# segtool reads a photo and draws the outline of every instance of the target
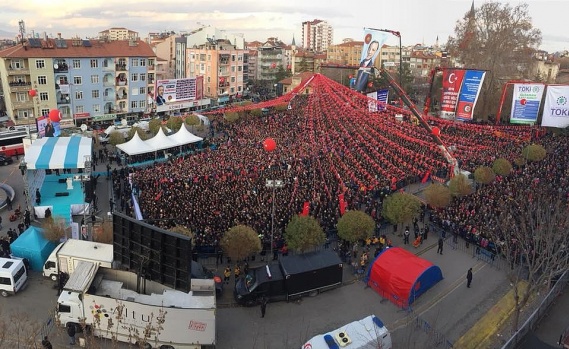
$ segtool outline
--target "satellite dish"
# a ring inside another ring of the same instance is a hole
[[[83,124],[81,124],[80,128],[82,132],[85,132],[87,129],[88,128],[87,125]]]
[[[58,69],[59,67],[57,63],[55,64],[54,65],[54,69]]]

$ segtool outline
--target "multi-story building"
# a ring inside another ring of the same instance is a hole
[[[138,32],[133,31],[126,28],[120,27],[115,27],[99,32],[99,38],[105,39],[110,41],[121,40],[138,40],[139,36]]]
[[[294,75],[299,73],[306,72],[320,73],[322,64],[327,62],[327,53],[317,53],[306,51],[299,51],[295,53],[293,58],[291,70]]]
[[[155,38],[151,44],[150,44],[155,53],[156,57],[166,62],[166,70],[163,75],[162,79],[172,79],[176,78],[177,59],[185,56],[182,54],[178,57],[176,49],[177,47],[177,38],[175,34],[171,34],[173,35],[166,36],[159,39]]]
[[[327,51],[328,47],[333,44],[333,28],[325,21],[316,19],[312,21],[306,21],[302,23],[302,45],[304,49],[316,52],[322,52]]]
[[[410,57],[409,67],[412,75],[415,77],[419,77],[424,78],[428,77],[432,69],[439,65],[440,60],[435,54],[424,52],[426,51],[412,51]]]
[[[35,116],[46,115],[53,109],[61,110],[63,119],[62,124],[73,124],[74,120],[85,121],[96,121],[114,119],[118,116],[126,117],[147,111],[147,93],[154,91],[155,70],[155,55],[149,45],[140,40],[119,40],[115,41],[74,39],[68,40],[60,38],[48,39],[29,39],[23,44],[11,47],[0,51],[0,80],[4,96],[7,116],[17,124],[31,124]],[[37,90],[37,97],[31,98],[28,94],[31,89]]]
[[[361,56],[363,44],[363,41],[355,41],[351,40],[349,41],[345,41],[340,44],[330,46],[327,51],[327,63],[334,64],[354,66],[359,66],[361,60]]]
[[[245,76],[245,72],[244,75],[244,82],[248,83],[252,83],[256,81],[258,68],[257,60],[258,56],[258,52],[257,50],[249,49],[250,50],[245,50],[245,52],[248,58],[247,59],[247,69],[248,75],[246,80]],[[244,72],[245,70],[245,60],[244,62]]]
[[[282,65],[284,55],[283,54],[283,49],[277,45],[276,47],[274,42],[268,41],[257,49],[257,74],[256,79],[258,83],[267,85],[275,83],[277,71]]]
[[[186,77],[191,78],[191,77],[204,76],[204,95],[211,98],[216,98],[218,103],[224,103],[228,101],[230,97],[235,96],[242,93],[244,89],[243,72],[243,65],[245,50],[236,48],[232,43],[227,40],[214,40],[210,38],[205,42],[200,45],[193,45],[187,49],[186,56]]]

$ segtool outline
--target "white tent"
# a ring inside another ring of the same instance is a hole
[[[180,144],[176,143],[175,141],[171,139],[167,136],[165,134],[163,131],[162,127],[160,127],[156,135],[150,139],[145,141],[145,143],[151,147],[154,151],[162,150],[179,146]]]
[[[208,117],[205,116],[200,114],[196,114],[200,120],[204,125],[208,126],[210,125],[210,121]]]
[[[136,155],[148,153],[155,151],[151,146],[141,139],[137,132],[135,132],[131,140],[125,143],[117,145],[117,148],[129,155]]]
[[[92,142],[91,138],[78,136],[70,137],[46,137],[35,140],[26,151],[25,160],[28,170],[43,169],[74,169],[85,168],[85,162],[86,156],[91,157],[92,151]]]
[[[182,124],[182,127],[180,127],[179,131],[174,134],[169,136],[169,138],[176,142],[179,146],[198,142],[203,140],[203,138],[196,136],[190,132],[188,130],[185,125],[186,124]]]

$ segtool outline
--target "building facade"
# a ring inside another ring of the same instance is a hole
[[[58,109],[62,114],[62,125],[85,122],[108,120],[123,116],[135,115],[147,111],[147,94],[154,90],[155,70],[155,55],[149,45],[142,41],[128,40],[107,41],[85,40],[77,38],[69,40],[59,38],[55,39],[30,39],[25,43],[0,51],[0,78],[7,115],[17,125],[35,124],[35,117],[46,115],[53,109]],[[37,91],[37,95],[32,98],[28,92],[33,89]]]
[[[302,23],[302,45],[304,49],[316,52],[322,52],[327,51],[328,47],[333,44],[333,28],[325,21],[316,19],[312,21],[306,21]]]
[[[122,27],[114,27],[103,31],[99,32],[99,38],[104,39],[111,41],[120,40],[139,40],[139,33]]]
[[[361,60],[361,56],[363,44],[363,41],[347,41],[340,44],[335,45],[331,45],[328,49],[327,54],[327,63],[343,65],[359,66]]]

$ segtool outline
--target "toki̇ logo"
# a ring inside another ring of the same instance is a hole
[[[556,117],[569,117],[569,109],[564,105],[566,105],[568,100],[566,96],[560,96],[556,99],[556,103],[559,108],[550,108],[550,115]]]
[[[558,97],[556,101],[558,103],[556,104],[562,106],[565,105],[567,102],[567,97],[563,96],[559,96],[561,97]]]
[[[534,93],[538,93],[540,90],[541,89],[540,86],[534,86],[532,89]]]

